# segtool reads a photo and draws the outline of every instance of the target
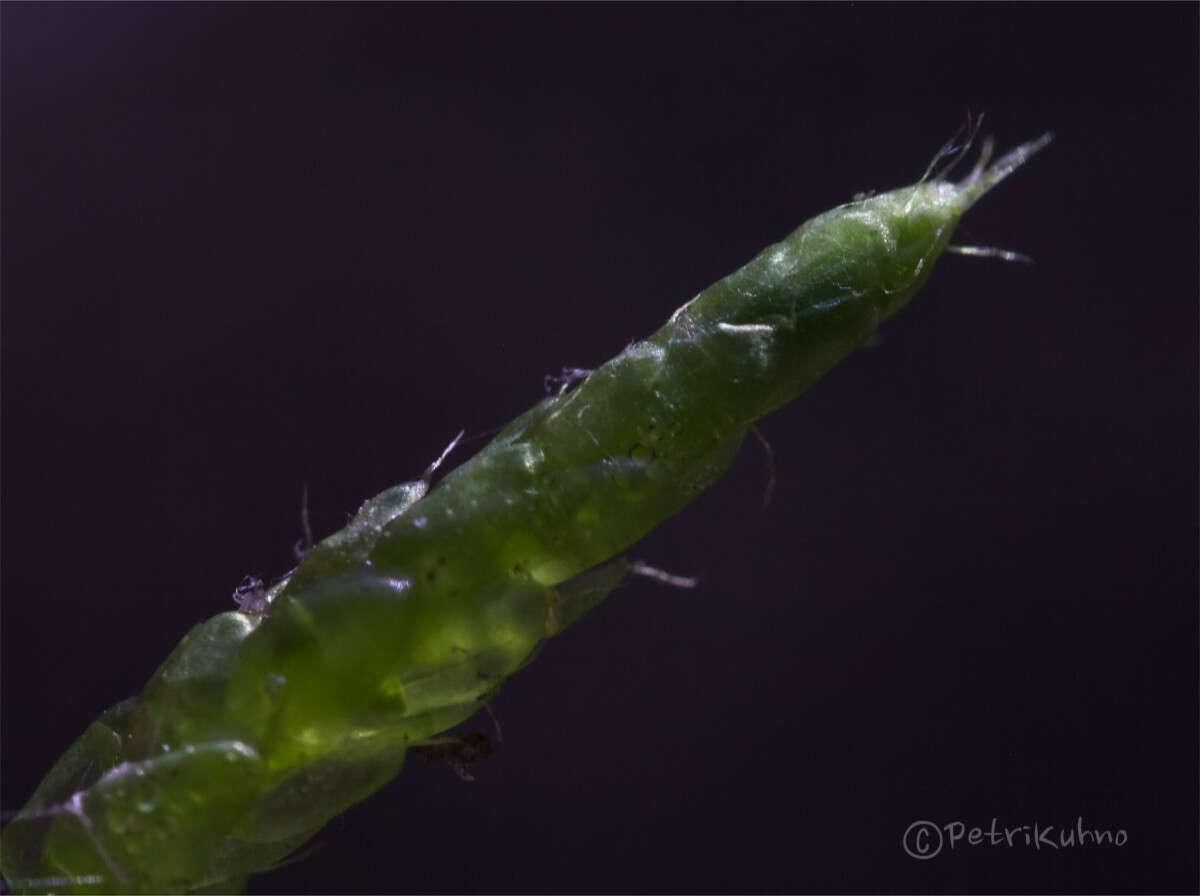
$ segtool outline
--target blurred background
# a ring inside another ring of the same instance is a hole
[[[948,255],[912,306],[812,391],[761,424],[777,455],[774,500],[762,509],[767,461],[751,440],[731,475],[630,553],[702,584],[686,593],[637,580],[545,649],[494,700],[504,739],[470,784],[414,759],[394,783],[326,828],[309,858],[252,881],[251,892],[1196,892],[1197,858],[1198,7],[1194,6],[756,6],[64,5],[2,5],[2,104],[2,808],[18,810],[57,757],[101,710],[136,691],[192,624],[225,609],[244,574],[276,577],[291,567],[304,482],[318,537],[339,528],[366,497],[418,473],[464,428],[458,463],[542,394],[544,375],[598,364],[658,327],[677,306],[812,215],[863,191],[910,184],[971,112],[1004,149],[1053,129],[1057,142],[968,215],[955,241],[1020,250],[1034,266]],[[913,821],[986,826],[1124,829],[1121,848],[966,847],[917,862],[902,843]]]

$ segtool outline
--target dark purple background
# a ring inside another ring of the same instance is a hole
[[[254,892],[569,891],[1097,892],[1197,890],[1197,26],[1197,6],[747,6],[5,5],[3,24],[3,809],[18,809],[53,761],[103,708],[136,691],[192,623],[224,609],[243,574],[277,575],[289,568],[303,481],[319,535],[337,529],[365,497],[419,472],[462,427],[471,441],[455,461],[540,395],[543,374],[597,364],[658,326],[677,305],[810,216],[861,191],[911,183],[969,111],[984,111],[1002,149],[1053,128],[1058,142],[970,214],[958,238],[1035,255],[1035,267],[948,256],[912,308],[818,387],[762,425],[779,459],[774,503],[761,510],[766,463],[753,442],[728,478],[633,551],[637,557],[704,581],[691,593],[636,582],[547,648],[495,700],[505,740],[472,785],[415,761],[390,787],[328,826],[314,856],[254,882]],[[1066,825],[1127,830],[1122,849],[960,848],[918,863],[900,845],[911,821]]]

